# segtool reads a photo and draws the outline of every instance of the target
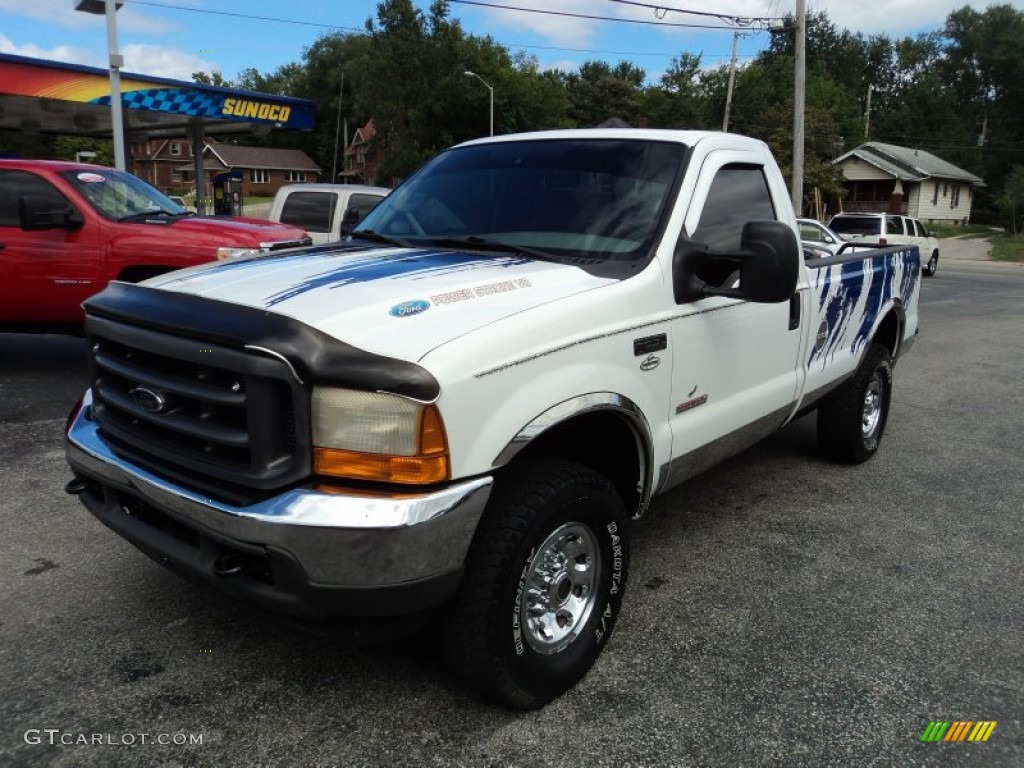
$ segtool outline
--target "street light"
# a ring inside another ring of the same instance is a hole
[[[124,128],[120,84],[120,70],[124,64],[123,56],[117,51],[116,11],[124,4],[119,0],[77,0],[75,10],[95,14],[105,14],[106,20],[110,75],[110,92],[115,168],[123,171],[127,169],[124,136]]]
[[[474,77],[482,83],[489,89],[490,95],[490,108],[489,112],[490,120],[490,136],[494,136],[494,88],[489,84],[480,76],[474,72],[465,70],[464,75]]]

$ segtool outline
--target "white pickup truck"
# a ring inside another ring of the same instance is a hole
[[[268,218],[272,221],[294,225],[307,230],[314,245],[338,240],[390,192],[389,188],[354,184],[307,183],[285,185],[278,189],[272,202]]]
[[[93,383],[69,421],[67,457],[75,476],[68,486],[101,521],[164,565],[277,612],[306,619],[387,620],[422,626],[429,614],[453,673],[480,694],[513,707],[539,707],[580,680],[608,642],[626,590],[629,529],[654,497],[815,408],[823,452],[842,462],[862,462],[877,452],[889,413],[893,363],[916,339],[921,264],[917,248],[907,245],[803,261],[785,183],[765,144],[748,138],[710,132],[596,129],[503,136],[466,143],[440,154],[384,199],[344,242],[179,271],[138,285],[115,283],[85,303],[92,352]]]

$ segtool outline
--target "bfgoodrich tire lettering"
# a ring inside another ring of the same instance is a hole
[[[474,538],[459,593],[439,618],[443,653],[450,670],[476,693],[504,705],[526,709],[542,706],[578,682],[591,667],[607,643],[619,611],[625,587],[628,557],[625,507],[613,486],[601,475],[581,465],[559,461],[525,463],[499,476],[491,501]]]
[[[862,463],[876,453],[886,425],[891,397],[892,373],[889,351],[883,345],[872,343],[855,375],[831,400],[820,407],[818,413],[818,437],[820,449],[831,459],[851,463]]]

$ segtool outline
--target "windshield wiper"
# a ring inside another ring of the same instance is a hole
[[[476,236],[470,236],[462,238],[437,238],[429,240],[429,244],[435,247],[452,248],[462,248],[487,251],[506,252],[529,256],[540,260],[558,262],[558,257],[550,253],[532,248]]]
[[[350,239],[362,239],[405,248],[410,248],[414,247],[411,243],[403,239],[392,236],[384,235],[373,230],[359,230],[357,231],[350,231],[348,235]]]
[[[162,209],[155,209],[126,215],[118,218],[117,221],[122,222],[136,220],[143,220],[149,218],[174,217],[181,215],[166,211]]]

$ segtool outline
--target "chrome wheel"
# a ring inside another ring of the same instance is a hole
[[[526,567],[525,580],[519,602],[520,613],[525,619],[525,639],[532,650],[541,654],[556,654],[572,643],[583,629],[593,609],[597,582],[601,569],[601,556],[598,542],[590,528],[580,523],[572,522],[561,526],[551,533],[535,551]]]
[[[871,438],[877,430],[881,420],[883,409],[884,388],[880,376],[877,371],[872,377],[865,392],[862,414],[862,434],[865,439]]]

